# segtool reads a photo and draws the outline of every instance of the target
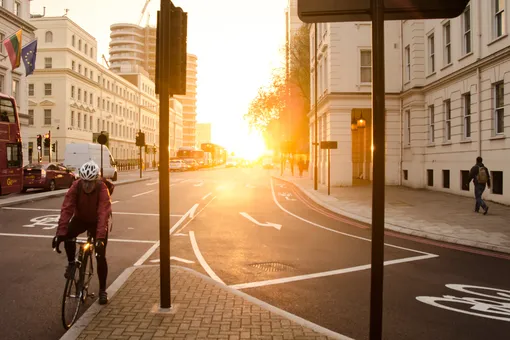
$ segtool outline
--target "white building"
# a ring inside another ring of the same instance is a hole
[[[490,200],[510,204],[510,183],[503,181],[503,174],[510,171],[509,142],[506,136],[510,130],[510,109],[506,108],[510,102],[510,97],[507,84],[510,80],[510,39],[507,35],[510,19],[506,11],[507,1],[489,0],[472,0],[465,13],[455,19],[395,21],[386,23],[386,132],[386,180],[388,184],[400,184],[416,188],[425,188],[469,196],[473,196],[473,187],[467,184],[469,169],[474,165],[476,157],[480,155],[491,172],[493,184],[487,195]],[[351,185],[356,177],[371,179],[371,134],[370,23],[318,24],[319,41],[319,87],[319,140],[337,140],[340,148],[332,152],[332,185]],[[362,115],[366,122],[366,128],[351,131],[350,125]],[[320,181],[325,183],[325,153],[320,152]],[[310,114],[311,132],[313,137],[313,109]],[[313,25],[311,32],[313,67]]]
[[[127,160],[138,159],[138,150],[135,144],[135,134],[140,129],[146,134],[146,144],[159,146],[159,130],[158,101],[155,94],[155,86],[148,76],[139,73],[127,74],[121,77],[100,65],[97,61],[97,43],[94,37],[89,34],[66,16],[35,18],[30,22],[37,27],[38,49],[35,73],[29,77],[28,87],[30,126],[24,138],[34,147],[33,161],[37,157],[35,145],[37,134],[43,134],[51,131],[52,143],[58,140],[58,159],[62,160],[67,143],[93,142],[93,134],[106,130],[109,134],[109,147],[116,160]],[[43,150],[43,159],[47,161],[50,150]],[[51,160],[57,157],[54,153]]]
[[[181,102],[183,106],[183,146],[192,147],[196,145],[196,130],[197,100],[197,56],[192,54],[187,54],[186,92],[186,95],[177,95],[174,97]]]
[[[29,23],[30,15],[30,1],[26,0],[2,0],[0,3],[0,92],[14,97],[17,103],[21,122],[21,134],[25,137],[28,120],[28,106],[27,83],[23,61],[18,69],[13,70],[2,41],[15,33],[21,28],[22,30],[22,46],[26,45],[35,38],[34,32],[36,28]],[[24,161],[26,161],[28,156],[28,141],[23,138],[23,149]]]

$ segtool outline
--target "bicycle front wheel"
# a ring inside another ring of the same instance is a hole
[[[82,291],[80,283],[80,268],[75,267],[71,276],[67,281],[65,286],[64,293],[62,301],[62,317],[63,325],[66,330],[72,326],[76,320],[82,303]]]

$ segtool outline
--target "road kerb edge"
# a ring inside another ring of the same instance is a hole
[[[100,305],[97,299],[87,310],[76,322],[59,340],[74,340],[78,338],[82,332],[97,315],[101,311],[104,306]],[[110,299],[112,299],[125,282],[127,281],[134,271],[141,267],[130,267],[125,269],[107,289],[107,292]]]
[[[442,242],[455,244],[498,252],[510,254],[510,247],[506,247],[502,246],[479,241],[457,238],[418,230],[390,223],[385,223],[385,229],[405,234]],[[372,223],[371,219],[354,214],[346,212],[343,210],[332,206],[322,201],[300,185],[289,180],[273,175],[272,178],[286,182],[294,186],[298,189],[313,201],[319,205],[333,212],[363,223],[371,224]]]

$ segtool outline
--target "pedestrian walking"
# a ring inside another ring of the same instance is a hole
[[[489,208],[485,202],[482,198],[482,195],[486,187],[491,188],[490,173],[487,167],[483,163],[482,157],[477,157],[475,165],[471,168],[470,175],[470,181],[472,180],[474,184],[475,192],[475,212],[479,212],[480,206],[484,211],[484,215],[486,215]]]

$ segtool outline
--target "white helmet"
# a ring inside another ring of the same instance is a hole
[[[99,166],[92,160],[88,162],[82,165],[82,166],[79,170],[79,177],[84,180],[88,180],[89,181],[98,179],[100,171],[100,170]]]

